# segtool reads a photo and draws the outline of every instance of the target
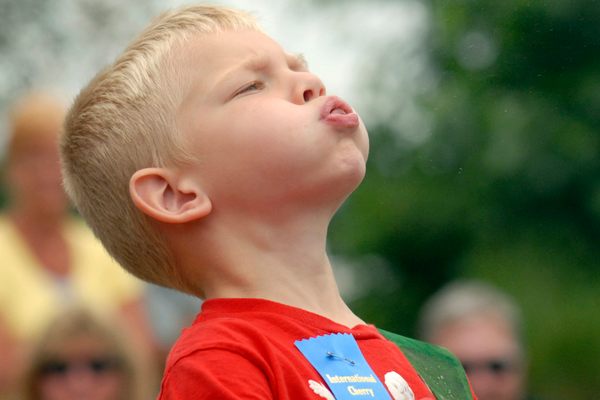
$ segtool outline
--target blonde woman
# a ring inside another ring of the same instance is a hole
[[[125,350],[124,339],[110,325],[87,310],[81,309],[72,309],[58,316],[43,334],[33,354],[32,360],[25,377],[23,393],[24,400],[69,400],[73,399],[104,400],[124,400],[135,399],[137,390],[136,381],[137,377],[130,357]]]

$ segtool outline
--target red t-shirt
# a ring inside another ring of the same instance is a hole
[[[235,399],[286,399],[295,400],[310,399],[317,400],[334,398],[317,371],[294,345],[295,341],[332,333],[347,333],[353,336],[370,367],[390,393],[390,399],[411,399],[395,393],[394,383],[390,381],[390,377],[401,376],[413,392],[415,400],[434,400],[434,396],[396,345],[386,339],[371,325],[358,325],[351,329],[319,315],[300,309],[262,299],[211,299],[203,303],[201,312],[191,326],[184,330],[169,355],[159,397],[160,400]]]

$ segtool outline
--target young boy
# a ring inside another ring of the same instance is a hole
[[[288,53],[260,30],[253,18],[243,12],[218,7],[194,6],[163,15],[141,34],[116,62],[101,73],[80,94],[68,116],[62,150],[66,189],[105,246],[126,269],[143,279],[191,293],[206,299],[194,324],[183,332],[168,358],[160,399],[434,399],[434,395],[400,349],[352,312],[340,296],[325,249],[327,229],[333,214],[364,177],[368,148],[367,131],[354,110],[340,98],[327,95],[323,83],[308,70],[303,58]],[[448,397],[444,388],[435,395],[439,398],[468,398],[460,394]],[[470,397],[463,375],[456,380]]]

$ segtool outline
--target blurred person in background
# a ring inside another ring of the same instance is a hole
[[[152,334],[143,305],[143,286],[139,281],[128,275],[112,260],[82,221],[69,215],[67,198],[62,188],[57,144],[65,112],[64,105],[49,93],[30,93],[17,101],[9,114],[9,133],[3,167],[3,173],[8,195],[8,207],[0,218],[0,363],[0,399],[9,398],[21,373],[33,339],[56,313],[65,307],[81,304],[102,313],[119,315],[126,331],[134,338],[141,362],[146,363],[154,355]]]
[[[420,339],[446,348],[459,358],[463,365],[474,391],[479,400],[523,400],[532,398],[526,395],[526,382],[527,364],[523,340],[521,311],[513,299],[497,288],[485,282],[474,280],[458,280],[448,284],[432,296],[424,305],[421,311],[418,325]]]
[[[111,325],[84,309],[71,309],[57,316],[43,333],[34,350],[31,362],[25,375],[23,390],[23,400],[124,400],[141,399],[136,393],[136,374],[122,337]]]

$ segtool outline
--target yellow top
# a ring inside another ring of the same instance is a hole
[[[27,341],[34,339],[45,327],[48,322],[64,307],[75,304],[84,305],[100,313],[113,313],[122,305],[141,296],[142,283],[122,269],[105,251],[100,243],[82,221],[71,217],[65,224],[65,235],[70,251],[71,268],[69,278],[58,279],[42,268],[11,222],[6,217],[0,217],[0,317],[15,337]]]

